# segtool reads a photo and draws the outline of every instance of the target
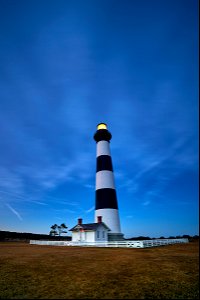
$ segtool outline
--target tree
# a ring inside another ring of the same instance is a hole
[[[189,235],[183,235],[182,238],[186,238],[190,239],[192,237]]]
[[[69,228],[64,224],[66,223],[63,223],[60,225],[55,224],[51,226],[51,230],[49,234],[53,236],[59,235],[59,236],[63,233],[67,233],[66,229]]]
[[[64,224],[66,223],[62,223],[59,227],[58,225],[58,232],[59,236],[63,233],[67,233],[67,231],[65,229],[69,228]]]
[[[51,230],[49,234],[49,235],[54,236],[58,235],[58,234],[57,230],[58,226],[59,225],[55,224],[51,226]]]

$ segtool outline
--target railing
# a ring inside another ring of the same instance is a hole
[[[171,244],[182,243],[187,243],[190,241],[186,238],[181,238],[183,239],[161,239],[151,240],[147,240],[143,241],[143,244],[145,248],[148,247],[160,246],[165,245]]]
[[[65,241],[52,241],[36,240],[30,240],[30,244],[43,245],[58,246],[66,246],[66,244],[64,244],[69,242]]]
[[[75,242],[69,241],[50,241],[34,240],[30,240],[30,244],[35,245],[40,245],[61,246],[73,246],[94,247],[113,247],[134,248],[143,248],[161,246],[170,244],[183,243],[187,243],[189,242],[187,238],[183,238],[181,239],[161,239],[149,240],[137,241],[129,240],[121,241],[101,242],[85,242],[79,241]]]

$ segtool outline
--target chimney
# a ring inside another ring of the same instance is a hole
[[[82,218],[79,218],[78,221],[78,225],[81,225],[82,223]]]
[[[101,223],[102,221],[102,216],[97,216],[97,223]]]

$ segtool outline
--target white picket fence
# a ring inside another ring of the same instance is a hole
[[[183,238],[179,239],[162,239],[148,240],[138,241],[128,240],[122,241],[102,242],[82,242],[62,241],[50,241],[34,240],[30,240],[30,244],[33,245],[40,245],[61,246],[73,246],[94,247],[113,247],[134,248],[144,248],[151,247],[162,246],[170,244],[184,243],[188,243],[189,242],[187,238]]]

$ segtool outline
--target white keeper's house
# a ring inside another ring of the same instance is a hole
[[[103,221],[102,223],[102,218],[103,217],[99,216],[97,218],[97,223],[93,223],[83,224],[81,218],[78,219],[78,224],[76,225],[68,231],[72,231],[72,242],[107,242],[108,240],[108,232],[111,231],[108,227]]]

